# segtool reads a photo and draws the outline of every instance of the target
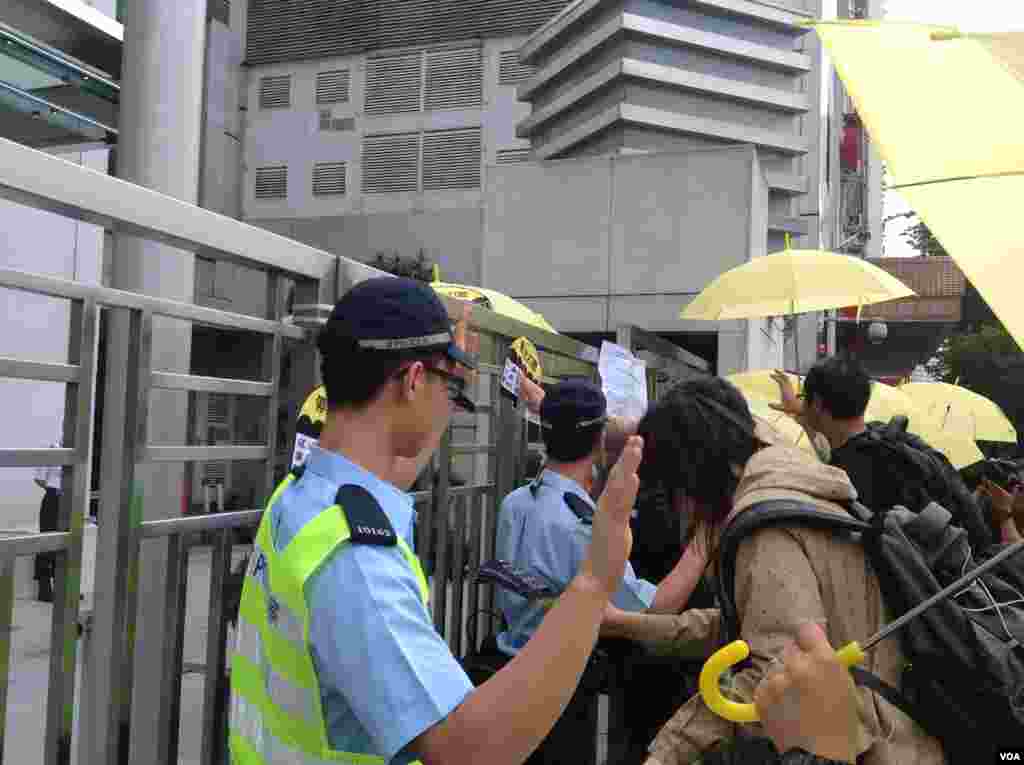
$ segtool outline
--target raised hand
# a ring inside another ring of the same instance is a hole
[[[794,417],[798,417],[804,412],[804,404],[798,396],[788,375],[784,371],[777,370],[772,373],[771,377],[779,386],[781,400],[781,404],[777,404],[773,403],[769,404],[772,409],[779,411]]]
[[[582,566],[582,573],[593,577],[610,597],[620,588],[625,568],[632,546],[632,535],[630,527],[630,518],[639,488],[637,470],[642,459],[643,439],[638,436],[632,436],[627,441],[621,457],[611,471],[604,490],[598,502],[598,509],[594,517],[592,538],[588,555]]]

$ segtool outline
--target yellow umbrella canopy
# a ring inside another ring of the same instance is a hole
[[[763,257],[759,257],[721,274],[681,311],[680,318],[695,320],[726,320],[798,314],[856,305],[865,305],[913,296],[914,292],[895,277],[862,259],[826,251],[786,249]]]
[[[902,390],[912,398],[922,410],[926,411],[941,429],[965,434],[976,440],[1011,443],[1017,443],[1017,433],[1013,425],[996,403],[985,397],[961,386],[938,382],[912,383],[903,386]]]
[[[953,258],[1018,343],[1024,349],[1024,313],[1019,287],[1024,257],[1024,238],[1019,229],[1020,204],[1024,191],[1024,32],[989,34],[962,34],[955,29],[880,22],[826,22],[813,25],[829,52],[860,117],[893,178],[890,187],[899,191]]]
[[[479,287],[435,281],[430,286],[438,293],[445,296],[481,305],[495,312],[530,325],[548,332],[556,333],[554,327],[540,314],[512,298],[499,292]]]
[[[910,430],[917,433],[915,427],[923,427],[927,418],[916,406],[913,400],[903,390],[872,380],[872,393],[864,418],[869,421],[887,421],[895,416],[904,415],[910,419]],[[777,384],[772,378],[773,370],[754,370],[730,375],[726,379],[733,383],[748,399],[753,396],[770,403],[781,403],[781,398]],[[795,390],[800,390],[802,377],[786,373]]]
[[[864,417],[869,421],[887,421],[898,415],[908,416],[909,422],[908,429],[947,456],[952,464],[959,469],[985,459],[972,438],[957,430],[942,427],[940,422],[917,406],[914,398],[905,391],[873,380],[871,398]],[[814,451],[803,431],[791,418],[770,408],[769,404],[781,402],[778,386],[771,377],[772,370],[756,370],[732,375],[727,377],[745,396],[753,414],[765,420],[789,440],[808,450]],[[789,373],[790,381],[797,387],[798,377]]]

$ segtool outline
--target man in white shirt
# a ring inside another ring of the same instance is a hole
[[[57,531],[62,481],[62,469],[58,466],[45,466],[35,469],[35,482],[44,492],[40,507],[39,518],[39,529],[40,533]],[[53,602],[53,581],[55,570],[55,553],[39,553],[35,557],[34,577],[38,582],[38,601],[43,602]],[[61,448],[59,444],[50,444],[50,448]]]

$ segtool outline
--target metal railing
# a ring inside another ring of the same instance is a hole
[[[178,763],[189,563],[202,535],[209,538],[210,572],[200,757],[204,765],[224,762],[226,737],[228,583],[234,553],[249,547],[235,536],[258,525],[261,509],[158,520],[143,519],[136,467],[152,462],[263,461],[262,497],[268,496],[274,483],[280,430],[292,434],[299,403],[317,383],[316,356],[310,334],[326,317],[339,293],[376,270],[0,139],[0,196],[120,230],[243,262],[268,272],[268,316],[262,318],[36,274],[0,269],[0,288],[71,301],[70,336],[65,364],[0,357],[0,377],[66,384],[62,448],[0,450],[0,467],[60,466],[63,488],[57,532],[0,538],[0,721],[5,721],[11,662],[15,558],[49,552],[57,555],[43,760],[48,765],[65,765],[75,747],[82,765],[136,762]],[[476,415],[460,417],[444,436],[427,478],[429,489],[412,495],[419,513],[416,543],[431,581],[433,620],[457,656],[463,657],[497,626],[492,589],[466,575],[493,554],[499,502],[522,481],[529,446],[523,410],[500,392],[501,369],[514,339],[525,336],[537,346],[548,381],[572,375],[596,378],[598,351],[592,347],[473,306],[469,327],[480,335],[481,366],[474,394],[480,405]],[[158,390],[257,397],[266,401],[266,438],[263,443],[213,446],[152,444],[149,438],[151,393]],[[154,317],[262,336],[264,352],[258,381],[194,375],[152,368]],[[161,588],[167,604],[158,630],[162,637],[155,730],[146,730],[147,742],[131,741],[140,585],[144,578]],[[77,743],[73,741],[85,515],[88,509],[96,398],[103,396],[100,504],[95,580],[95,606],[88,624],[89,654],[84,668]],[[99,318],[104,311],[125,342],[107,344],[106,387],[97,391]],[[625,339],[662,353],[667,366],[692,368],[695,360],[636,331]],[[144,543],[164,542],[167,565],[157,570],[139,566]],[[282,357],[287,343],[297,370],[287,391],[281,388]],[[295,283],[294,321],[283,320],[291,281]],[[473,477],[461,486],[451,486],[453,465]],[[0,729],[0,763],[11,731]],[[460,315],[464,304],[446,299],[451,315]],[[290,420],[279,420],[282,401],[288,405]]]

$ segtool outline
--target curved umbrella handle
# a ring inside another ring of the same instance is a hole
[[[745,641],[736,640],[716,652],[704,664],[699,679],[699,691],[705,703],[712,712],[729,721],[739,723],[756,723],[760,718],[755,704],[734,702],[725,698],[721,690],[721,676],[732,667],[749,657],[749,647]],[[863,661],[865,655],[859,643],[853,641],[837,651],[837,657],[844,666],[850,667]]]

